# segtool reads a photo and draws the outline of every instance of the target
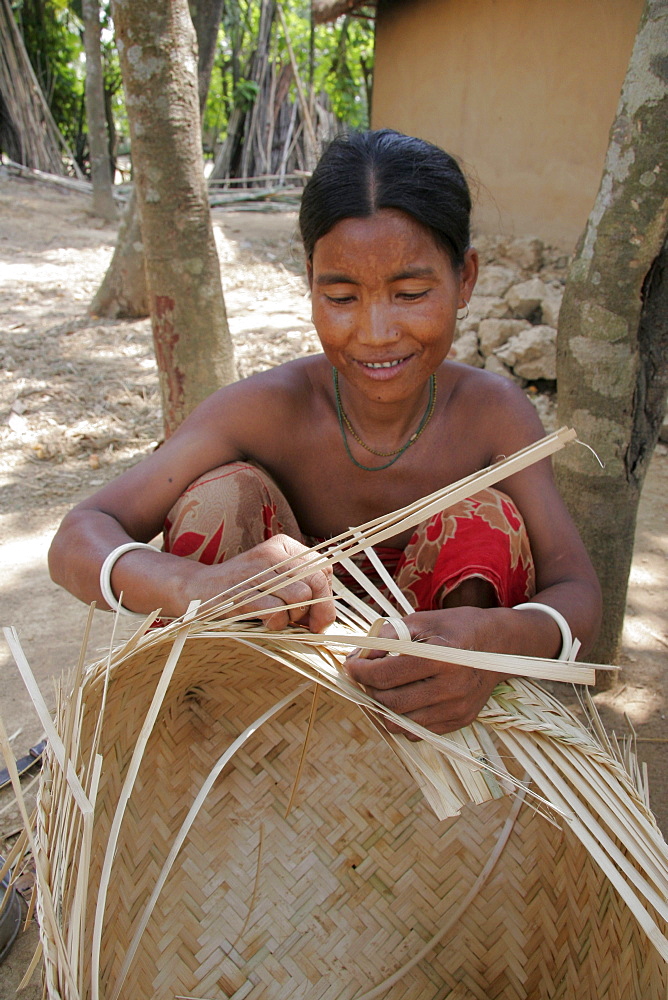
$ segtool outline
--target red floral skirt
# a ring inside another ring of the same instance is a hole
[[[383,546],[375,548],[379,558],[416,611],[436,609],[446,595],[468,579],[479,577],[493,586],[499,607],[511,607],[530,598],[535,592],[535,573],[528,537],[521,515],[510,498],[497,490],[486,489],[419,523],[404,550]],[[281,532],[309,545],[321,540],[303,535],[283,494],[263,469],[240,461],[210,471],[191,484],[170,511],[164,525],[164,551],[210,564],[220,563]],[[354,559],[377,586],[386,591],[366,556],[362,553]],[[361,594],[361,588],[341,566],[336,571],[351,590]]]

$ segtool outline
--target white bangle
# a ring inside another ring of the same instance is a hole
[[[105,559],[100,569],[100,590],[105,601],[114,611],[126,615],[134,615],[137,614],[123,607],[114,595],[111,585],[111,574],[114,567],[119,558],[131,550],[147,548],[156,551],[153,546],[144,543],[133,541],[121,545],[112,550]]]
[[[542,611],[549,615],[557,624],[560,630],[562,638],[562,646],[559,654],[555,659],[562,661],[574,661],[581,644],[578,639],[574,639],[569,625],[564,616],[554,608],[545,604],[534,602],[529,602],[516,605],[512,610],[521,610],[525,609]]]

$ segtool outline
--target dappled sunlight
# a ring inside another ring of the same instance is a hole
[[[656,568],[638,565],[633,565],[631,571],[629,581],[630,585],[645,586],[654,586],[658,584],[659,580],[659,575]]]
[[[596,694],[594,699],[599,709],[604,706],[616,713],[620,718],[621,724],[613,727],[618,734],[629,733],[627,718],[633,727],[640,726],[649,722],[652,718],[661,713],[665,703],[664,699],[654,691],[644,686],[635,686],[629,683],[623,683],[619,688],[615,688]]]
[[[9,589],[19,585],[27,572],[39,568],[48,574],[47,561],[47,552],[54,534],[54,529],[50,528],[37,533],[14,536],[0,546],[0,594]],[[10,624],[8,621],[1,624]]]
[[[0,258],[0,285],[12,285],[19,290],[25,282],[37,285],[44,285],[50,282],[57,288],[67,287],[64,281],[63,266],[80,263],[82,250],[78,248],[63,247],[23,256],[20,261]],[[102,247],[97,249],[89,249],[85,251],[88,264],[98,267],[102,275],[110,260],[113,248]],[[75,294],[77,289],[68,287],[68,294]]]
[[[66,510],[154,449],[163,431],[150,321],[108,321],[87,316],[86,307],[101,281],[112,252],[113,231],[95,229],[80,197],[57,200],[35,188],[30,191],[31,212],[21,214],[22,185],[15,185],[16,196],[4,201],[0,228],[8,237],[0,246],[0,295],[4,306],[0,347],[0,522],[0,600],[3,622],[17,625],[28,656],[49,691],[48,678],[74,662],[88,610],[51,582],[46,568],[50,540]],[[297,213],[231,212],[215,209],[213,215],[227,312],[239,374],[245,376],[320,349],[313,325],[302,254],[295,237]],[[644,747],[663,747],[648,741],[666,734],[666,676],[668,668],[665,573],[668,539],[665,499],[668,489],[668,454],[659,448],[646,482],[639,514],[623,641],[622,669],[610,690],[595,694],[608,728],[621,734],[630,732],[629,724],[643,731]],[[20,717],[25,710],[7,658],[0,647],[0,699],[13,698],[9,714]],[[93,650],[102,648],[113,617],[97,611]]]
[[[636,653],[655,648],[657,641],[664,644],[668,656],[668,638],[664,621],[663,635],[644,619],[640,619],[627,615],[625,619],[623,637],[622,641],[625,646],[630,645]]]

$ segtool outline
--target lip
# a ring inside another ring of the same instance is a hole
[[[355,365],[363,370],[366,376],[376,380],[387,380],[395,377],[404,371],[412,359],[413,355],[407,355],[400,358],[370,359],[369,360],[355,359]],[[386,367],[370,367],[373,365],[383,365]]]

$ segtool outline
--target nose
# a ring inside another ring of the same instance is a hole
[[[400,331],[392,314],[392,309],[383,303],[373,303],[368,305],[360,318],[358,329],[358,337],[361,343],[376,345],[391,343],[399,339]]]

